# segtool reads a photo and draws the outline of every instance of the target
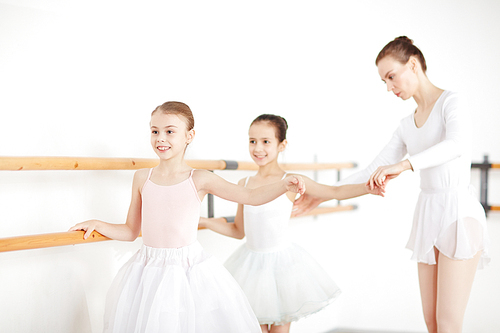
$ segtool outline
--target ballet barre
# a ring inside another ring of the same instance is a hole
[[[62,232],[33,235],[20,236],[5,238],[0,238],[0,252],[6,252],[22,250],[37,249],[62,246],[92,243],[110,240],[112,240],[95,231],[86,239],[83,239],[84,231],[70,231],[66,232]],[[356,205],[337,205],[339,206],[325,207],[319,207],[304,215],[315,215],[352,210],[356,209]],[[200,230],[205,228],[199,228]]]
[[[489,173],[490,169],[500,169],[500,163],[490,163],[488,155],[484,155],[483,163],[472,163],[470,167],[480,169],[481,178],[480,183],[480,201],[484,208],[486,213],[490,211],[500,211],[500,206],[492,206],[488,204],[488,189]]]
[[[151,168],[157,166],[159,162],[159,159],[136,158],[105,158],[83,157],[0,157],[0,171],[21,171],[44,170],[135,170],[145,168]],[[258,170],[258,166],[254,163],[245,161],[241,162],[228,160],[185,160],[190,167],[197,169],[216,170]],[[337,170],[356,167],[356,163],[284,163],[279,165],[284,169],[297,171],[304,170],[316,170],[337,169]]]
[[[0,171],[32,171],[55,170],[135,170],[143,168],[151,168],[158,165],[158,159],[136,158],[105,158],[83,157],[0,157]],[[90,243],[111,240],[95,231],[85,240],[83,239],[84,231],[63,232],[0,238],[0,252],[34,249]],[[228,160],[185,160],[189,166],[196,169],[215,170],[256,170],[259,168],[252,162],[243,162]],[[284,163],[279,165],[285,170],[292,171],[311,170],[315,171],[332,169],[337,170],[337,179],[340,179],[340,170],[357,167],[355,163]],[[354,205],[342,205],[338,204],[334,206],[319,206],[303,216],[317,215],[352,210],[358,208]],[[214,217],[214,210],[213,195],[207,195],[208,217]]]

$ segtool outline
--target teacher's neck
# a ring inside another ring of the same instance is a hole
[[[437,87],[430,82],[426,76],[423,78],[421,78],[419,88],[413,97],[418,106],[419,107],[425,109],[430,106],[434,104],[444,90]]]

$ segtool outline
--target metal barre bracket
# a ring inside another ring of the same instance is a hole
[[[480,202],[484,209],[486,214],[491,210],[491,206],[488,203],[488,178],[489,170],[493,164],[489,163],[489,159],[488,155],[484,155],[483,163],[472,163],[470,167],[480,169]]]
[[[225,170],[237,170],[238,168],[238,163],[237,161],[225,160],[224,161],[226,165]]]

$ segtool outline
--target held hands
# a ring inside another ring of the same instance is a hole
[[[403,161],[395,164],[384,166],[378,167],[374,173],[370,177],[370,178],[366,184],[370,190],[374,190],[375,187],[378,186],[380,187],[385,185],[389,180],[395,178],[404,171],[411,169],[413,168],[408,160]]]
[[[290,175],[292,176],[287,176],[284,180],[287,191],[293,192],[295,193],[304,194],[305,190],[306,190],[304,181],[302,177],[294,175]]]
[[[370,188],[369,183],[366,183],[365,186],[366,190],[368,194],[377,195],[384,197],[385,192],[386,192],[385,190],[387,183],[390,178],[386,178],[386,182],[381,186],[376,185],[373,189]]]
[[[96,220],[87,220],[89,221],[82,222],[77,224],[68,230],[69,231],[76,231],[81,230],[85,231],[84,238],[85,239],[87,239],[92,233],[96,228],[100,221]]]
[[[291,216],[294,217],[301,216],[309,212],[318,206],[318,205],[327,200],[321,199],[307,193],[304,193],[297,199],[294,202],[293,208]],[[383,197],[385,193],[385,189],[387,182],[381,186],[376,186],[372,189],[370,189],[369,185],[365,183],[365,189],[368,194],[379,195]]]

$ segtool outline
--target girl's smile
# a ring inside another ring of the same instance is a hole
[[[279,152],[283,150],[285,146],[284,143],[280,143],[276,136],[275,127],[266,122],[259,122],[252,125],[249,130],[249,151],[252,158],[257,165],[262,166],[267,164],[270,162],[277,160]]]
[[[188,143],[192,142],[194,131],[187,131],[187,127],[185,122],[182,118],[175,114],[154,113],[151,118],[151,144],[156,153],[159,157],[164,159],[173,157],[183,153]]]

